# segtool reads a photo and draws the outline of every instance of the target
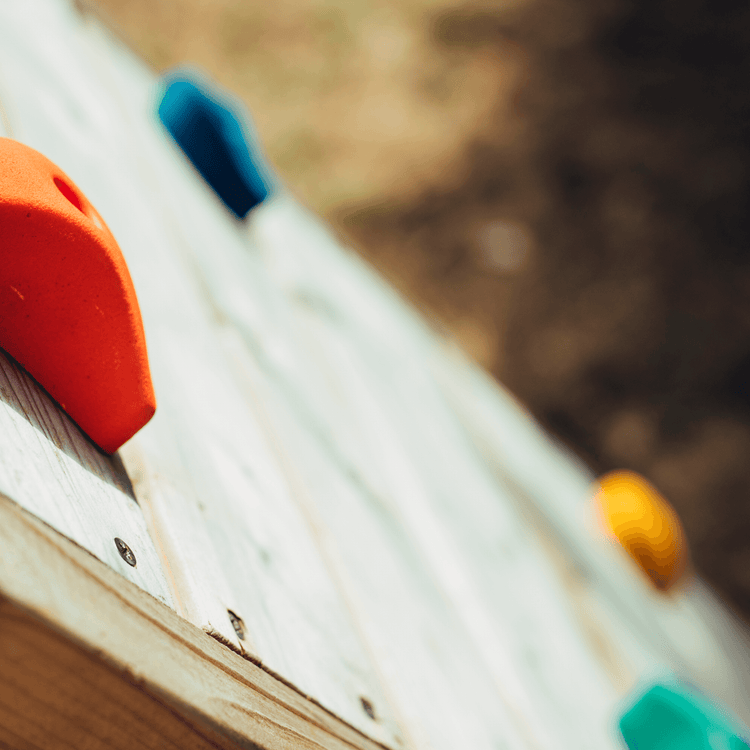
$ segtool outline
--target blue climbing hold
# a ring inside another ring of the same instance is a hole
[[[240,103],[196,71],[182,69],[168,74],[165,79],[166,87],[158,109],[158,117],[195,167],[233,213],[243,219],[251,209],[263,201],[269,194],[273,179],[254,141],[249,117]]]
[[[728,710],[721,710],[695,691],[676,683],[671,685],[656,684],[641,695],[620,720],[620,730],[629,750],[748,750],[750,746],[740,734],[746,734],[737,721],[731,717]]]

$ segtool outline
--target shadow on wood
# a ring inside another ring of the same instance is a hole
[[[46,391],[20,364],[4,351],[0,349],[0,400],[25,419],[41,436],[78,463],[85,469],[136,501],[130,481],[118,455],[108,456],[101,451],[59,407]]]

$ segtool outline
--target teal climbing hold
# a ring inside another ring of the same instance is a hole
[[[698,692],[678,683],[667,685],[658,683],[642,693],[621,718],[619,728],[629,750],[749,750],[748,734],[730,714],[728,709],[722,709],[710,702]]]

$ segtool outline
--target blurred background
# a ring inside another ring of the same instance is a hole
[[[750,64],[747,59],[750,19],[742,4],[731,1],[511,0],[470,4],[430,0],[90,0],[107,22],[159,72],[184,61],[198,64],[247,103],[270,159],[289,188],[377,267],[435,323],[512,390],[540,420],[597,471],[629,467],[650,479],[676,508],[685,525],[695,565],[741,614],[750,619],[750,316],[748,271],[750,147]]]

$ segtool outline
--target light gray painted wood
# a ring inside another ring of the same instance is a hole
[[[532,419],[499,387],[455,349],[445,345],[372,274],[362,273],[361,266],[285,199],[258,214],[251,227],[251,240],[262,249],[275,278],[308,321],[307,345],[330,371],[329,413],[341,411],[340,451],[356,464],[357,455],[346,447],[353,443],[361,448],[357,472],[389,497],[398,498],[393,510],[405,514],[418,497],[432,504],[436,519],[450,531],[447,536],[415,511],[410,535],[433,559],[432,569],[449,584],[456,571],[455,559],[444,552],[452,541],[464,555],[468,571],[453,587],[461,612],[480,614],[469,626],[494,660],[497,675],[507,675],[510,662],[527,697],[570,746],[597,745],[619,707],[619,697],[644,680],[669,671],[683,675],[748,720],[748,632],[697,578],[668,597],[658,593],[641,579],[622,550],[611,547],[596,527],[591,503],[593,477],[537,427]],[[505,644],[506,657],[498,659],[498,636]],[[360,301],[353,316],[344,314],[355,299]],[[602,685],[598,663],[612,685]],[[395,481],[400,471],[413,477]],[[399,497],[399,484],[411,490]],[[492,626],[477,629],[482,620]]]
[[[103,455],[80,431],[28,374],[0,351],[0,492],[39,517],[164,603],[171,604],[171,595],[142,513],[135,500],[129,480],[118,459]],[[121,558],[114,541],[116,537],[124,540],[135,554],[136,566],[132,567]]]
[[[102,454],[32,378],[10,358],[0,351],[0,491],[87,550],[161,601],[172,605],[172,595],[142,513],[134,497],[131,484],[118,458]],[[5,64],[0,67],[0,137],[16,137],[8,94],[14,65]],[[0,31],[7,56],[22,65],[22,59],[14,58],[15,47],[12,26],[4,26]],[[136,566],[132,567],[121,558],[114,541],[115,537],[125,540],[135,554]]]
[[[697,576],[667,595],[657,593],[635,569],[623,549],[613,546],[597,526],[591,501],[593,478],[568,454],[552,441],[518,404],[492,380],[472,366],[460,352],[443,347],[434,351],[431,365],[448,399],[463,423],[469,437],[503,486],[527,509],[529,522],[540,527],[567,563],[583,618],[596,629],[599,641],[627,676],[623,687],[630,688],[650,676],[668,670],[681,675],[731,708],[746,723],[750,723],[750,640],[747,629]]]
[[[275,372],[265,370],[250,356],[242,340],[234,336],[226,340],[227,349],[234,352],[235,365],[246,381],[246,389],[263,405],[268,430],[278,437],[275,442],[293,481],[297,498],[308,506],[308,512],[319,531],[320,544],[328,551],[329,564],[349,602],[387,688],[387,693],[398,710],[411,747],[441,750],[466,746],[479,749],[557,747],[543,741],[538,725],[546,720],[537,714],[532,727],[498,686],[486,666],[484,648],[466,629],[461,612],[436,579],[428,560],[421,556],[408,530],[391,507],[390,498],[371,491],[358,470],[323,435],[309,416],[299,411]]]
[[[352,725],[386,745],[421,750],[619,747],[613,728],[621,697],[647,676],[669,668],[687,675],[748,719],[746,632],[698,581],[672,597],[657,596],[595,532],[589,512],[590,476],[552,443],[503,391],[453,350],[385,283],[285,194],[259,207],[246,229],[232,219],[158,126],[153,115],[159,93],[151,74],[91,19],[81,18],[66,1],[29,0],[0,6],[0,126],[58,162],[90,197],[119,239],[141,301],[159,407],[155,419],[121,451],[182,615],[254,656]],[[138,580],[160,564],[146,537],[129,532],[153,557],[133,571],[100,542],[113,528],[111,505],[144,536],[146,527],[121,472],[92,448],[24,376],[0,360],[0,489],[152,592],[165,581]],[[243,617],[247,638],[238,640],[227,610]],[[364,711],[361,697],[373,705],[375,720]],[[31,463],[39,474],[10,470]]]
[[[358,693],[371,702],[380,723],[388,719],[388,700],[395,707],[408,741],[418,747],[449,748],[467,744],[477,748],[553,747],[541,739],[537,716],[530,722],[514,713],[483,664],[484,655],[463,626],[454,605],[434,583],[428,564],[415,562],[408,537],[386,517],[384,527],[366,510],[371,502],[348,477],[348,467],[333,461],[326,447],[327,434],[313,425],[328,425],[328,402],[321,399],[326,373],[315,366],[301,342],[296,316],[285,296],[277,291],[258,254],[253,254],[231,231],[208,217],[206,205],[215,205],[196,190],[188,170],[178,184],[174,176],[181,165],[163,158],[170,145],[134,123],[129,126],[139,137],[154,173],[148,179],[170,194],[163,199],[179,219],[187,261],[193,263],[203,284],[203,300],[210,300],[215,329],[232,361],[235,376],[262,422],[262,430],[272,441],[297,504],[315,534],[329,570],[345,598],[386,688],[385,701],[365,685]],[[329,655],[328,663],[342,656],[345,634],[325,607],[324,622],[315,623],[313,608],[299,616],[333,634],[339,654]],[[310,595],[277,578],[263,592],[265,601],[294,590],[297,602],[309,602]],[[236,477],[229,450],[234,438],[217,453],[224,461],[222,474],[210,478],[214,492],[224,477]],[[280,534],[284,532],[299,545],[300,535],[281,513],[281,502],[273,497],[271,521],[281,516]],[[318,497],[332,498],[325,516],[309,497],[314,480]],[[206,416],[225,415],[221,429],[227,434],[229,409],[206,404]],[[265,457],[260,439],[249,453],[263,459],[255,466],[274,466],[274,456]],[[285,541],[277,536],[266,543],[267,554],[280,555]],[[267,619],[279,629],[290,605],[270,613]],[[184,533],[173,514],[162,533]],[[181,393],[175,403],[190,403],[206,395]],[[257,652],[267,662],[275,644],[262,643]],[[286,677],[301,667],[289,662],[277,670]],[[342,562],[339,543],[357,555]],[[142,450],[149,457],[156,455],[157,447],[153,441]],[[246,432],[251,419],[242,412],[237,418]],[[254,509],[256,526],[264,521],[261,505]],[[373,589],[361,585],[360,574],[376,583]],[[299,577],[302,552],[290,569]],[[210,533],[228,535],[225,521]],[[263,631],[249,627],[257,645]],[[237,582],[224,573],[232,591],[237,592]],[[149,438],[149,427],[137,441],[143,446]],[[134,90],[131,95],[143,104],[143,91]],[[230,393],[224,396],[239,408],[240,400]],[[212,349],[211,363],[221,361],[221,354]],[[346,517],[345,510],[356,515],[350,522],[335,521]],[[209,389],[227,394],[229,384]],[[269,403],[278,396],[278,410],[269,410]],[[241,550],[246,561],[258,550]],[[319,679],[322,666],[309,669]],[[241,527],[246,540],[253,527]],[[200,459],[193,455],[187,467]],[[289,447],[293,439],[299,450]],[[178,567],[191,564],[183,559]],[[322,692],[310,692],[319,699]]]
[[[362,274],[357,263],[341,252],[337,269],[332,242],[318,230],[321,260],[317,274],[306,265],[316,233],[314,223],[282,200],[255,219],[250,238],[261,248],[293,303],[311,359],[324,373],[328,388],[317,395],[329,417],[324,429],[329,450],[346,472],[357,477],[362,503],[375,498],[391,526],[410,539],[415,557],[429,570],[435,587],[455,612],[461,632],[476,647],[493,691],[522,726],[521,735],[538,746],[607,747],[613,742],[609,714],[618,698],[560,589],[559,579],[532,532],[478,458],[458,422],[454,419],[425,364],[435,336],[375,276]],[[338,528],[336,513],[327,514],[325,526],[346,539],[350,526]],[[345,315],[346,298],[360,300],[355,316]],[[324,507],[330,500],[322,487],[316,499]],[[367,620],[377,620],[378,612],[368,611]],[[296,451],[297,464],[302,464],[303,450]]]
[[[0,6],[0,64],[9,92],[1,91],[15,136],[56,161],[88,195],[117,237],[133,277],[142,310],[158,405],[156,417],[122,450],[176,590],[176,607],[185,617],[242,649],[371,738],[397,749],[404,742],[346,603],[332,579],[307,520],[293,496],[250,404],[237,384],[221,347],[224,323],[195,260],[197,252],[248,261],[240,230],[184,161],[156,123],[154,98],[157,93],[153,75],[90,20],[83,20],[66,3],[36,0],[21,7]],[[257,302],[238,280],[224,291],[240,298],[236,304],[257,305],[264,316],[273,313],[261,296]],[[239,640],[227,610],[242,617],[246,638]],[[376,718],[370,718],[361,701],[363,697],[375,706]],[[253,278],[250,266],[241,275]]]

